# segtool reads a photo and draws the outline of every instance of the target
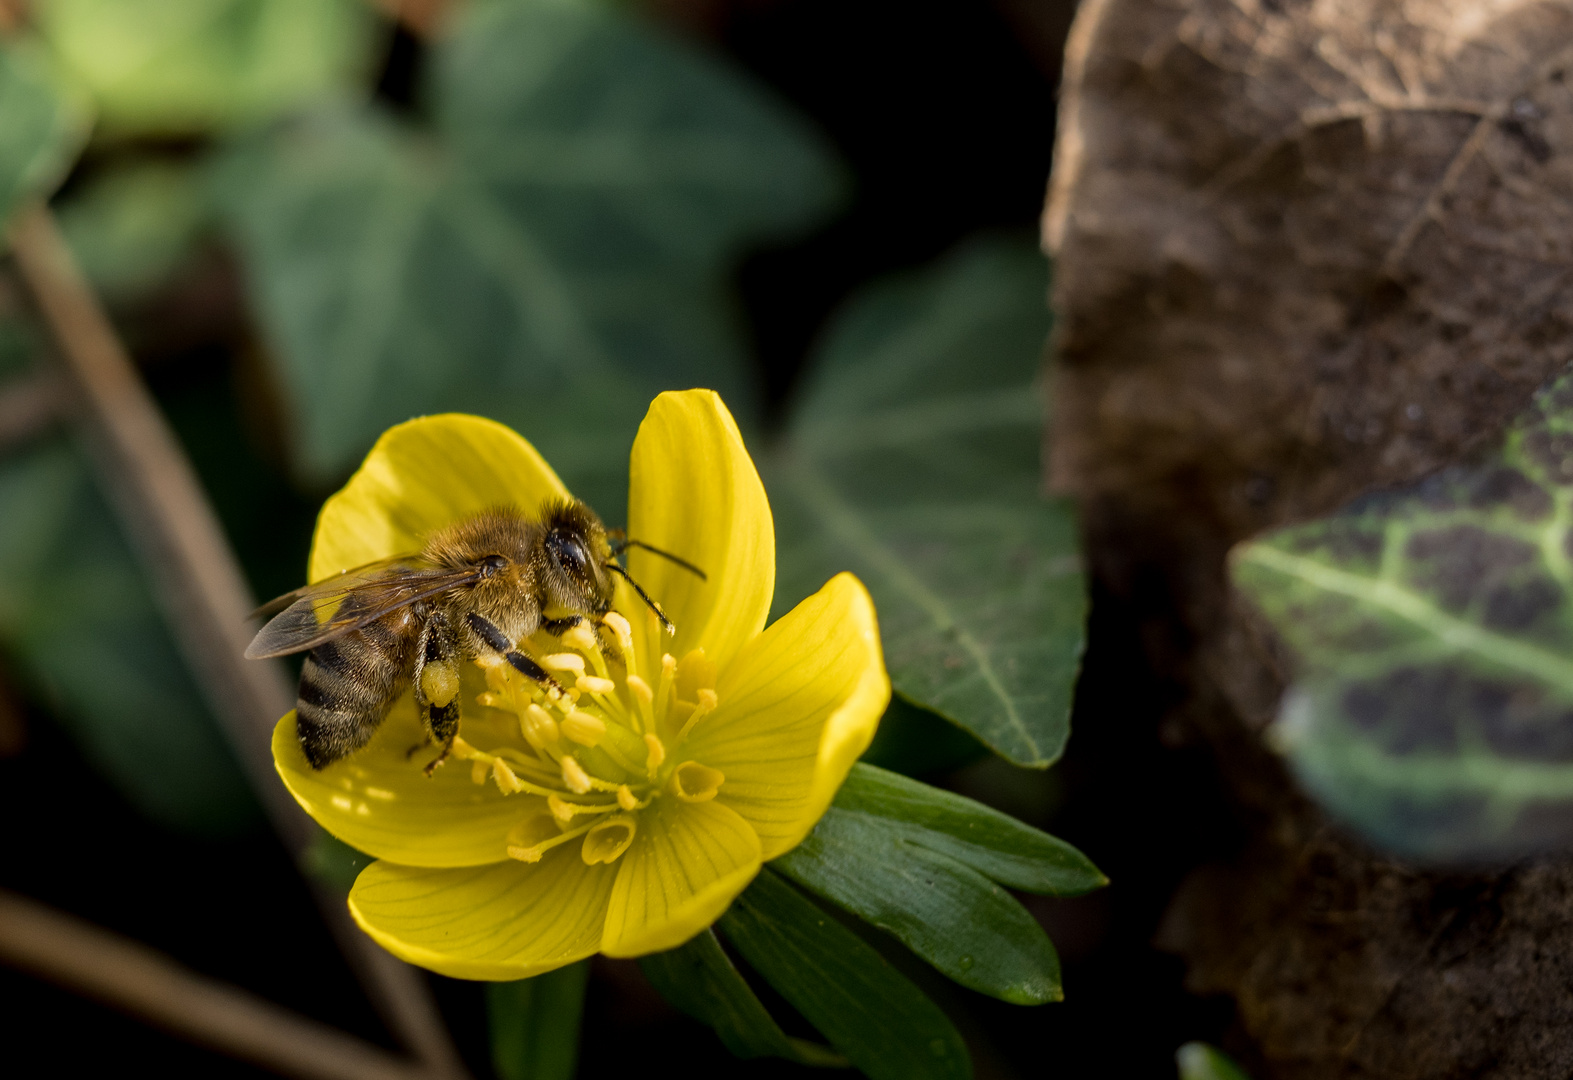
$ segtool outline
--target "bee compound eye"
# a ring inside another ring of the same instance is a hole
[[[574,536],[565,534],[560,531],[554,531],[548,539],[547,546],[554,558],[563,569],[574,575],[583,575],[588,559],[583,544]]]

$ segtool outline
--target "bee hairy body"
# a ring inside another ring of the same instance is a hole
[[[442,746],[441,754],[428,770],[443,760],[459,728],[459,663],[493,653],[552,692],[562,692],[553,678],[517,646],[539,630],[561,634],[587,617],[597,621],[610,610],[613,592],[610,545],[600,520],[584,503],[552,501],[533,517],[511,507],[485,511],[433,533],[419,553],[382,561],[290,593],[268,605],[258,614],[277,614],[261,629],[246,655],[255,659],[305,651],[295,721],[302,751],[313,768],[321,769],[365,746],[402,694],[411,689],[429,738]]]
[[[410,686],[415,642],[415,613],[403,609],[308,651],[302,666],[296,710],[297,733],[304,753],[313,768],[320,769],[365,745],[386,716],[392,704]]]

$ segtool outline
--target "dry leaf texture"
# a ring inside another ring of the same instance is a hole
[[[1045,239],[1058,257],[1055,302],[1062,319],[1053,484],[1084,496],[1159,499],[1215,521],[1231,540],[1269,525],[1325,511],[1363,489],[1414,478],[1489,438],[1573,352],[1573,5],[1519,0],[1225,0],[1088,0],[1072,33]]]

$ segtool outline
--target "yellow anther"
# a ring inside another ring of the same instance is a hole
[[[716,708],[719,699],[713,689],[701,689],[697,691],[698,703],[681,728],[679,738],[685,738],[697,724],[703,718]]]
[[[503,708],[507,706],[505,700],[501,695],[487,691],[476,696],[477,703],[484,707],[493,708]]]
[[[617,686],[612,680],[596,676],[580,675],[576,683],[576,689],[595,694],[603,695],[612,693]]]
[[[619,815],[600,822],[589,828],[581,849],[582,860],[589,865],[613,862],[625,852],[633,841],[637,827],[637,819],[631,816]]]
[[[461,759],[471,759],[480,752],[460,736],[455,736],[451,746],[452,755]]]
[[[561,766],[563,781],[569,790],[577,794],[587,794],[593,787],[591,778],[577,759],[572,756],[566,756],[562,759]]]
[[[576,743],[592,747],[598,745],[605,736],[607,729],[605,721],[595,715],[576,709],[561,722],[561,734]]]
[[[625,653],[631,653],[633,648],[631,630],[631,626],[625,617],[616,611],[611,611],[602,619],[603,623],[613,631],[618,644]]]
[[[587,624],[581,622],[562,635],[561,640],[567,646],[585,653],[593,653],[599,649],[599,644],[594,633]]]
[[[558,742],[560,737],[558,723],[540,706],[531,702],[520,715],[521,732],[532,747],[538,750]]]
[[[488,777],[489,772],[487,761],[477,758],[472,762],[471,778],[472,782],[478,785],[484,785]]]
[[[576,653],[561,653],[545,656],[541,662],[543,667],[549,670],[583,672],[585,668],[584,658]]]
[[[493,758],[491,770],[492,777],[500,791],[506,794],[515,793],[522,789],[522,785],[518,778],[511,768],[501,757]]]
[[[654,694],[648,683],[636,674],[627,677],[625,682],[635,699],[643,706],[647,708],[653,704]]]
[[[639,807],[639,801],[627,784],[619,785],[616,795],[619,806],[626,811],[632,811]]]
[[[715,665],[708,657],[702,648],[694,648],[678,661],[676,672],[676,696],[679,700],[698,701],[698,691],[703,688],[713,688],[716,683],[717,674]]]
[[[643,736],[647,750],[647,759],[646,768],[648,773],[653,775],[666,758],[666,750],[661,740],[653,733],[648,733]]]
[[[692,803],[703,802],[714,798],[725,779],[724,773],[694,761],[686,761],[678,766],[673,772],[671,780],[673,792],[679,800]]]
[[[502,693],[508,689],[512,669],[500,663],[483,666],[487,688],[496,693]]]
[[[421,672],[421,690],[427,700],[433,705],[440,707],[448,705],[458,695],[460,683],[457,665],[450,661],[439,661],[425,664]]]
[[[553,817],[546,813],[537,811],[512,826],[506,835],[505,842],[509,847],[529,848],[543,841],[551,839],[561,834],[561,829]]]
[[[548,808],[553,818],[558,822],[565,825],[574,817],[577,809],[574,805],[567,802],[556,795],[550,795],[547,799]]]

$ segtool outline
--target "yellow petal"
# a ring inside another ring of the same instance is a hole
[[[632,453],[628,522],[629,536],[688,560],[706,572],[707,582],[663,558],[634,548],[628,560],[632,575],[663,608],[678,630],[675,639],[662,633],[626,585],[619,590],[618,607],[629,619],[640,647],[642,671],[658,674],[663,651],[680,657],[699,645],[720,669],[763,627],[773,593],[775,566],[773,523],[765,491],[732,417],[718,395],[706,389],[663,393],[653,402],[635,440]]]
[[[860,581],[843,572],[753,640],[719,678],[717,710],[702,720],[680,753],[721,771],[726,776],[717,801],[736,809],[759,835],[765,861],[796,846],[823,814],[858,756],[867,748],[890,696],[873,605]]]
[[[451,977],[488,980],[513,980],[535,976],[597,952],[617,868],[585,865],[575,844],[569,843],[550,850],[533,865],[511,860],[490,866],[458,869],[429,869],[377,861],[361,873],[351,892],[348,905],[357,922],[380,945],[402,959]]]
[[[319,516],[309,563],[308,580],[314,582],[350,568],[395,555],[418,551],[429,532],[489,507],[513,505],[533,513],[548,498],[567,498],[566,488],[534,448],[512,429],[488,419],[461,414],[445,414],[411,420],[385,431],[346,486],[327,501]]]
[[[341,840],[371,855],[416,866],[453,867],[492,863],[506,858],[506,834],[517,822],[544,808],[544,799],[521,795],[504,796],[495,783],[473,784],[468,762],[449,761],[428,778],[422,768],[438,751],[426,746],[410,758],[406,753],[427,738],[408,695],[394,707],[367,747],[319,772],[312,769],[301,751],[295,728],[295,712],[288,713],[276,726],[272,743],[275,765],[287,788],[312,818]]]
[[[759,840],[747,823],[735,812],[715,802],[687,803],[661,798],[640,816],[639,828],[633,844],[619,862],[616,882],[611,894],[601,950],[611,957],[637,956],[677,947],[711,924],[754,877],[761,864]]]

